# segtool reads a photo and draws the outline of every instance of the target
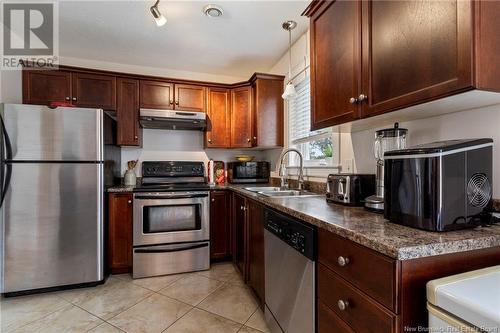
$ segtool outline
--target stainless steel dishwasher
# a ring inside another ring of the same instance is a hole
[[[266,210],[264,223],[265,229],[264,233],[265,247],[265,315],[266,321],[272,333],[315,333],[315,253],[316,233],[313,227],[271,210]]]

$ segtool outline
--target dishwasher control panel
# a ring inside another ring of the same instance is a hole
[[[264,228],[299,252],[310,259],[315,261],[315,236],[316,238],[315,228],[290,217],[268,209],[265,212]]]

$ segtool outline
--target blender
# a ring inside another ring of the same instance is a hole
[[[376,194],[365,199],[365,208],[379,212],[383,212],[384,208],[384,153],[388,151],[397,150],[406,148],[406,140],[408,129],[399,128],[399,123],[396,122],[393,128],[389,128],[376,131],[374,145],[373,149],[375,158],[377,163],[376,180]]]

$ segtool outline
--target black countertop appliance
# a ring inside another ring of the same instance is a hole
[[[385,207],[384,214],[391,222],[430,231],[445,231],[454,230],[477,226],[489,215],[485,212],[490,210],[492,194],[492,155],[493,139],[469,139],[467,140],[453,140],[430,143],[385,153]]]

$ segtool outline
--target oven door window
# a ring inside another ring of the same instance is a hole
[[[148,206],[143,207],[143,233],[147,234],[182,231],[192,231],[201,230],[201,204],[190,204],[186,205],[170,205]]]

